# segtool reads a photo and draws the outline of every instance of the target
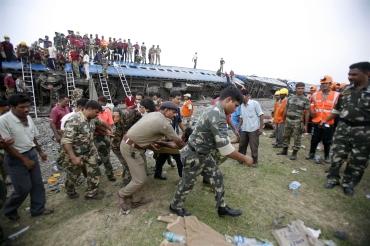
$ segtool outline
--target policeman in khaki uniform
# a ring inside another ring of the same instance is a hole
[[[343,190],[346,195],[352,196],[354,193],[354,188],[360,181],[370,158],[370,84],[369,80],[370,76],[370,62],[361,62],[350,65],[349,69],[348,78],[351,83],[341,94],[336,105],[333,110],[331,115],[328,120],[339,116],[339,122],[335,131],[332,149],[333,154],[331,160],[331,166],[327,178],[326,188],[331,189],[338,185],[340,178],[339,171],[344,160],[348,160],[344,173],[342,183]]]
[[[177,111],[177,106],[171,102],[165,102],[161,104],[160,111],[145,114],[142,118],[131,127],[123,138],[120,147],[121,153],[129,167],[132,178],[131,182],[125,187],[118,191],[119,206],[124,214],[129,213],[130,209],[143,205],[151,201],[151,199],[147,197],[141,197],[138,193],[145,183],[147,178],[146,167],[145,161],[143,156],[146,149],[150,149],[157,150],[160,145],[173,148],[180,148],[184,146],[183,141],[179,138],[171,125],[170,119],[173,119]],[[164,138],[164,137],[172,141],[172,142],[159,141]]]
[[[237,88],[231,86],[221,91],[219,102],[214,106],[210,107],[203,113],[195,127],[194,131],[190,136],[187,145],[181,151],[181,156],[184,166],[182,179],[181,179],[169,208],[173,212],[180,216],[187,216],[191,215],[184,207],[184,203],[186,196],[192,189],[196,181],[196,177],[203,172],[207,173],[210,178],[210,183],[215,193],[216,206],[219,216],[238,216],[243,213],[239,210],[233,209],[227,206],[224,200],[224,192],[223,177],[214,156],[217,150],[221,155],[226,156],[244,163],[250,166],[253,162],[253,158],[241,154],[234,149],[227,134],[227,129],[226,114],[232,114],[243,100],[243,96]]]
[[[284,113],[285,124],[283,146],[283,150],[276,155],[287,155],[291,136],[294,138],[293,152],[290,160],[297,160],[297,154],[301,146],[301,136],[303,132],[307,132],[307,125],[309,116],[310,104],[308,99],[304,95],[305,84],[299,81],[296,85],[296,95],[289,97],[286,106]]]
[[[75,114],[68,119],[65,125],[63,136],[60,143],[63,145],[63,156],[65,157],[64,164],[66,172],[66,177],[65,186],[66,192],[69,198],[73,199],[79,196],[75,189],[75,184],[83,169],[85,168],[87,172],[87,191],[85,195],[85,199],[100,199],[102,198],[98,192],[100,171],[97,162],[98,153],[94,143],[95,124],[94,119],[102,109],[98,102],[90,100],[86,104],[83,110]]]

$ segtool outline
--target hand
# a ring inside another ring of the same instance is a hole
[[[5,139],[4,141],[5,145],[10,145],[14,144],[14,139],[10,138],[9,139]]]
[[[81,165],[81,157],[77,157],[75,156],[70,158],[73,165]]]
[[[28,170],[30,170],[34,167],[35,163],[34,161],[29,159],[30,158],[24,157],[22,160],[23,164],[25,165]]]
[[[308,126],[306,125],[304,125],[304,133],[308,133]]]
[[[155,151],[158,151],[160,147],[161,146],[157,143],[154,143],[149,145],[150,146],[149,149],[151,149]]]
[[[245,155],[244,158],[243,162],[248,166],[252,166],[253,164],[253,158],[249,157],[251,156]]]
[[[41,152],[40,150],[39,155],[41,158],[43,162],[47,161],[48,157],[47,158],[47,154],[42,151]]]
[[[263,131],[262,129],[258,129],[257,132],[258,137],[259,136],[262,135]]]

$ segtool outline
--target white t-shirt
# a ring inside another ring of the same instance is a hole
[[[253,132],[259,129],[260,127],[260,116],[264,114],[259,103],[260,102],[254,101],[256,100],[249,99],[247,104],[242,103],[240,107],[241,110],[240,117],[243,121],[242,123],[241,130],[247,132]]]
[[[57,55],[57,51],[55,47],[53,46],[49,47],[48,46],[49,58],[56,59]]]
[[[87,63],[88,65],[89,61],[89,55],[87,54],[86,53],[83,57],[83,63]]]

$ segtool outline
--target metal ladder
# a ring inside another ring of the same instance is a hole
[[[114,61],[113,65],[116,70],[118,74],[123,88],[126,96],[132,96],[131,90],[127,81],[125,75],[121,66],[115,62]]]
[[[31,63],[26,63],[21,59],[22,70],[22,74],[23,80],[25,83],[26,90],[26,94],[31,98],[31,105],[30,114],[33,114],[36,119],[37,117],[37,108],[36,103],[34,86],[33,79],[32,71],[32,67]]]
[[[67,72],[67,69],[65,73],[66,79],[67,91],[67,95],[70,100],[73,93],[74,90],[76,89],[75,84],[73,72],[73,70],[72,68],[70,72]]]
[[[111,95],[109,89],[108,83],[106,78],[102,73],[98,72],[98,74],[99,78],[102,91],[103,95],[103,96],[107,98],[108,103],[112,103],[112,100]]]

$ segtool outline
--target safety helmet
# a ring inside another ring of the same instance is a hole
[[[288,89],[287,88],[284,88],[280,89],[280,95],[284,94],[282,95],[288,95],[289,93]]]
[[[278,90],[277,90],[274,95],[276,96],[280,95],[280,91]]]
[[[333,82],[333,78],[329,75],[325,75],[321,80],[320,78],[320,83],[332,83]]]

